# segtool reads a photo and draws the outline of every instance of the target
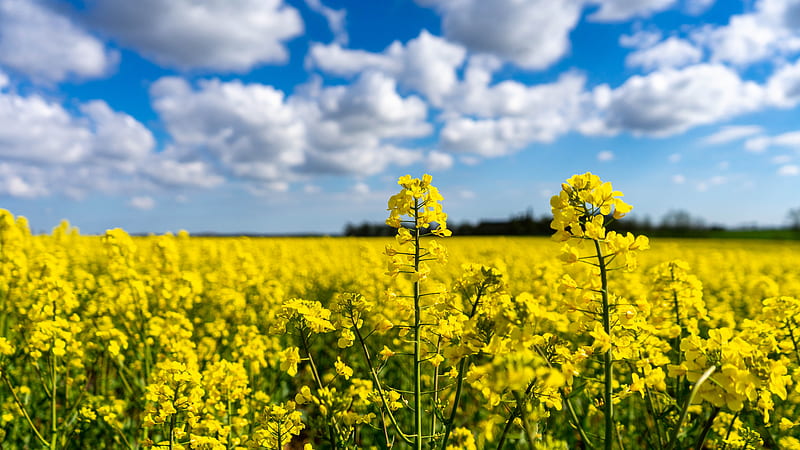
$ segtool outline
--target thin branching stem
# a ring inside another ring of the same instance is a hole
[[[612,349],[610,348],[603,354],[604,383],[603,398],[604,402],[603,407],[605,423],[604,446],[605,450],[611,450],[613,446],[614,418],[613,397],[613,362]],[[600,245],[599,241],[594,240],[596,253],[601,280],[602,312],[602,322],[604,331],[611,339],[610,305],[609,302],[607,275],[605,261]]]

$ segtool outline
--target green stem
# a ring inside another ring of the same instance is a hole
[[[613,365],[612,349],[610,348],[604,354],[603,364],[604,370],[604,405],[603,405],[605,424],[604,447],[607,450],[611,450],[613,446],[614,420],[612,380],[613,382]],[[611,338],[610,309],[608,291],[608,285],[605,261],[600,245],[599,241],[594,240],[601,280],[602,312],[602,320],[605,333]]]
[[[55,351],[56,338],[54,334],[52,344],[52,348],[50,353],[51,359],[51,430],[51,435],[50,450],[56,450],[58,445],[58,434],[57,411],[57,384],[58,378],[56,368],[57,370],[57,359]],[[53,310],[53,321],[56,322],[56,305],[54,300],[52,304]]]
[[[536,430],[533,433],[531,430],[531,424],[529,423],[528,416],[525,412],[523,406],[520,417],[522,421],[523,429],[529,449],[534,449]],[[516,400],[518,405],[525,405],[525,399],[521,396],[519,392],[513,390],[513,394]],[[538,428],[538,421],[534,426]]]
[[[414,305],[415,314],[414,321],[414,389],[415,447],[418,450],[422,450],[422,421],[423,417],[421,391],[421,325],[420,282],[418,278],[414,281],[413,287]],[[420,259],[420,242],[419,213],[420,205],[419,200],[415,198],[414,217],[415,221],[414,244],[414,268],[415,276],[419,273]]]
[[[559,392],[565,405],[566,405],[572,423],[578,431],[582,439],[585,446],[590,449],[595,448],[585,431],[582,424],[579,420],[576,412],[565,389],[563,388],[559,388]],[[545,361],[550,369],[554,369],[552,362],[548,359],[546,355],[538,345],[535,345],[534,348]]]
[[[787,326],[790,336],[792,342],[795,350],[795,354],[797,358],[799,363],[800,363],[800,348],[798,347],[798,343],[796,339],[795,338],[793,331],[793,327],[791,325],[792,320],[788,320],[787,322]]]
[[[716,417],[720,410],[720,407],[715,407],[706,422],[695,444],[695,450],[702,450],[704,446],[705,441],[713,423]]]
[[[177,417],[178,412],[176,411],[170,416],[169,431],[169,438],[168,449],[173,450],[174,442],[174,430],[176,425]],[[172,403],[174,407],[177,400],[181,385],[180,386],[180,382],[176,387],[173,397]]]
[[[730,434],[732,433],[735,423],[741,411],[737,411],[736,413],[731,420],[727,429],[726,434],[723,440],[724,445],[722,449],[723,450],[727,449],[728,445],[726,441],[730,438]]]
[[[302,344],[309,361],[312,371],[312,375],[318,387],[318,391],[324,388],[324,386],[318,372],[316,365],[310,352],[310,346],[308,340],[308,336],[305,330],[300,330]],[[332,415],[328,424],[329,430],[329,437],[332,447],[336,449],[336,437],[338,433],[338,427]],[[329,414],[333,411],[329,410]]]
[[[684,332],[684,330],[680,314],[680,306],[677,293],[674,289],[673,292],[673,303],[674,307],[676,324],[680,330],[678,336],[676,336],[673,346],[674,349],[677,354],[677,360],[676,365],[680,365],[682,362],[683,356],[680,348]],[[676,379],[675,393],[677,402],[679,405],[683,401],[684,391],[685,377],[679,375]],[[677,281],[674,272],[674,266],[670,264],[670,273],[671,281]]]
[[[49,446],[49,444],[36,427],[30,417],[24,405],[17,395],[7,376],[6,372],[4,370],[0,370],[0,376],[3,380],[11,393],[16,403],[34,434],[41,443],[45,446]]]
[[[532,380],[528,385],[523,396],[516,392],[512,392],[516,400],[516,405],[509,416],[506,422],[498,443],[497,450],[502,450],[505,444],[506,437],[515,418],[521,417],[524,412],[525,400],[530,393],[536,381]]]
[[[688,415],[689,408],[700,387],[713,373],[716,369],[716,366],[712,366],[704,372],[695,384],[687,399],[686,399],[679,419],[673,430],[669,443],[665,449],[668,450],[675,448],[678,443],[680,430]],[[705,440],[705,436],[710,428],[710,423],[709,423],[703,433],[698,440],[701,444]],[[712,413],[711,422],[718,412],[720,408],[715,408],[714,412]]]
[[[369,368],[372,381],[374,382],[384,409],[388,413],[391,423],[403,441],[410,445],[414,442],[400,429],[399,425],[390,408],[386,399],[385,393],[367,348],[364,338],[359,329],[355,324],[355,320],[354,323],[353,329],[358,339],[362,349],[363,354]]]
[[[651,394],[650,389],[645,386],[645,397],[647,408],[654,422],[656,431],[656,436],[658,443],[658,448],[663,448],[664,442],[664,438],[661,427],[659,419],[656,415],[656,413]]]
[[[232,403],[230,397],[230,392],[227,392],[226,397],[227,395],[227,418],[226,420],[228,428],[228,432],[226,448],[227,450],[231,450],[232,446],[233,433],[232,424]]]
[[[566,405],[568,411],[573,424],[574,424],[578,431],[581,437],[586,448],[593,449],[595,448],[594,445],[584,430],[583,425],[579,420],[576,412],[568,396],[565,392],[563,388],[558,391],[560,391],[563,400]]]
[[[436,433],[436,421],[438,412],[439,376],[439,369],[438,365],[432,365],[432,375],[433,385],[432,390],[433,392],[431,404],[430,433],[431,437]],[[438,355],[441,349],[441,343],[442,339],[440,335],[437,341],[436,354]]]

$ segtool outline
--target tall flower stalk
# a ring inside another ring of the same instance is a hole
[[[585,306],[588,320],[585,326],[594,340],[593,348],[602,354],[602,409],[604,417],[604,448],[610,450],[613,446],[615,430],[614,415],[614,394],[613,389],[614,371],[613,336],[612,323],[617,306],[608,289],[608,272],[613,261],[619,263],[615,268],[636,268],[635,251],[649,248],[649,241],[645,236],[634,237],[630,233],[624,236],[605,229],[611,222],[624,216],[633,208],[620,199],[623,193],[613,190],[611,183],[601,181],[599,177],[590,173],[569,177],[558,195],[552,197],[551,204],[554,218],[551,227],[556,231],[552,239],[564,242],[561,259],[566,263],[582,262],[593,266],[599,281],[599,286],[594,283],[590,290],[599,296],[595,303]],[[600,325],[595,321],[599,315]]]
[[[386,221],[387,225],[397,228],[396,240],[398,248],[387,247],[387,253],[391,258],[388,267],[388,275],[409,274],[413,283],[413,308],[414,316],[410,328],[413,334],[413,364],[414,448],[422,450],[425,437],[423,429],[422,382],[422,367],[424,360],[421,344],[423,329],[421,297],[422,298],[421,284],[428,276],[430,269],[425,260],[435,259],[444,250],[437,244],[430,245],[426,248],[422,246],[421,237],[433,235],[442,237],[452,235],[446,225],[447,215],[443,212],[441,202],[443,198],[436,187],[431,185],[432,176],[426,174],[420,179],[412,178],[408,175],[399,178],[398,183],[401,187],[401,191],[390,198],[388,204],[389,216]]]

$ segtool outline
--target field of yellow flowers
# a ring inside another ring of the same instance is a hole
[[[118,228],[99,236],[82,236],[65,221],[49,235],[32,236],[25,219],[0,210],[0,448],[327,449],[383,448],[490,449],[608,449],[763,448],[800,449],[800,245],[794,242],[682,240],[657,240],[614,233],[612,224],[631,209],[608,184],[588,173],[570,178],[552,200],[554,238],[470,238],[450,236],[440,194],[429,178],[400,177],[398,194],[390,198],[388,224],[398,229],[396,238],[196,238],[185,234],[133,238]]]

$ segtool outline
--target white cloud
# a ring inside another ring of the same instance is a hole
[[[675,184],[684,184],[686,180],[685,176],[681,174],[676,174],[672,176],[672,182]]]
[[[800,29],[796,26],[800,20],[800,8],[795,0],[757,0],[754,10],[742,14],[732,16],[727,25],[721,26],[708,25],[692,32],[692,39],[710,48],[712,61],[727,62],[742,66],[769,59],[779,55],[786,55],[800,51]]]
[[[334,35],[334,42],[344,44],[345,44],[349,41],[346,29],[346,10],[342,9],[336,10],[326,6],[319,0],[305,0],[306,5],[312,10],[322,15],[328,23],[328,25]]]
[[[370,189],[368,185],[366,183],[362,182],[358,182],[353,186],[351,190],[356,194],[360,196],[362,196],[366,195],[370,193]]]
[[[140,0],[133,2],[102,0],[88,0],[87,16],[90,23],[103,30],[122,45],[130,47],[158,63],[182,69],[212,69],[226,71],[244,72],[256,66],[267,63],[283,63],[289,58],[285,43],[303,33],[304,26],[298,11],[281,0],[244,0],[230,1],[204,0]]]
[[[620,45],[627,48],[633,48],[640,49],[653,47],[655,45],[662,39],[662,33],[657,30],[638,30],[630,35],[621,35],[619,39]]]
[[[30,167],[14,163],[8,163],[2,162],[0,165],[0,195],[21,198],[33,198],[47,196],[50,192],[46,185],[43,171],[35,167]]]
[[[747,140],[744,145],[745,149],[750,152],[755,153],[760,153],[764,151],[769,147],[770,143],[770,138],[763,136],[759,136]]]
[[[634,17],[647,17],[655,13],[668,9],[676,3],[676,0],[588,0],[587,3],[591,5],[599,5],[599,9],[590,15],[589,19],[594,21],[609,22],[613,22],[624,21]]]
[[[762,87],[750,81],[743,81],[732,69],[719,65],[700,64],[679,70],[665,69],[642,76],[633,76],[622,85],[611,92],[607,107],[600,105],[598,109],[606,129],[610,131],[629,131],[635,134],[665,136],[681,132],[698,125],[706,124],[758,109],[763,106],[764,91]]]
[[[627,66],[632,67],[640,67],[646,70],[652,70],[672,67],[677,68],[700,62],[703,56],[702,51],[693,45],[688,41],[673,36],[652,46],[643,48],[628,55],[625,61]]]
[[[614,153],[610,151],[606,150],[602,151],[597,154],[597,160],[601,162],[605,162],[613,160],[615,157]]]
[[[700,15],[706,11],[714,4],[716,0],[684,0],[684,8],[688,14],[693,15]]]
[[[452,167],[454,163],[454,159],[453,156],[447,153],[433,150],[427,156],[426,161],[426,165],[429,170],[434,171],[441,171],[446,170]]]
[[[674,153],[669,155],[668,159],[670,163],[677,163],[681,161],[682,157],[682,155],[678,153]]]
[[[64,195],[75,198],[81,198],[90,192],[125,193],[144,188],[189,186],[208,187],[218,184],[222,180],[201,163],[182,159],[172,151],[155,152],[155,139],[147,128],[128,114],[113,110],[105,102],[97,100],[82,104],[78,103],[74,110],[68,110],[60,104],[37,95],[24,96],[0,91],[0,158],[4,161],[0,174],[0,194],[24,197],[36,197],[50,195]]]
[[[518,117],[535,118],[543,124],[554,125],[558,122],[568,122],[567,117],[576,113],[582,100],[586,79],[584,75],[576,72],[568,72],[561,75],[557,81],[529,86],[513,80],[505,81],[489,86],[489,76],[473,81],[471,72],[467,74],[466,82],[459,86],[454,95],[446,105],[447,110],[455,113],[472,115],[484,118],[495,117]]]
[[[530,122],[522,118],[513,118],[507,117],[496,119],[490,119],[476,120],[464,117],[448,121],[440,134],[441,146],[450,151],[457,152],[474,153],[484,157],[495,157],[502,156],[521,149],[535,139],[535,131]]]
[[[800,166],[789,164],[781,166],[778,170],[778,175],[783,176],[796,176],[800,175]]]
[[[723,126],[716,132],[703,138],[701,142],[707,145],[712,145],[723,144],[738,140],[761,133],[764,131],[763,127],[756,125],[738,125],[736,126]]]
[[[90,154],[91,140],[91,132],[59,104],[50,102],[39,96],[25,97],[10,93],[6,94],[0,93],[0,143],[0,155],[3,159],[48,164],[68,163],[81,161]]]
[[[401,84],[426,96],[433,105],[441,105],[443,98],[451,92],[458,82],[456,71],[464,62],[466,51],[462,46],[454,44],[423,30],[418,37],[411,40],[404,46],[396,41],[379,54],[358,50],[344,49],[338,44],[325,45],[317,44],[312,45],[307,60],[307,65],[317,67],[326,72],[338,75],[353,76],[368,71],[379,71],[398,80]]]
[[[102,42],[78,26],[70,19],[50,9],[40,0],[0,0],[0,64],[24,74],[37,82],[54,83],[73,77],[80,79],[102,77],[112,70],[118,60],[118,54],[105,48]]]
[[[136,162],[146,157],[155,148],[155,140],[151,132],[143,125],[132,117],[124,113],[114,111],[103,101],[95,100],[80,106],[80,110],[91,120],[93,133],[91,149],[94,158],[102,158],[112,162],[125,162],[129,161]]]
[[[800,58],[793,64],[785,65],[776,70],[770,77],[766,85],[767,94],[769,102],[777,107],[786,108],[791,108],[800,103]]]
[[[325,173],[369,175],[381,172],[389,165],[406,165],[419,159],[420,152],[397,145],[407,139],[425,137],[433,131],[427,120],[427,106],[419,97],[401,97],[392,78],[377,72],[367,72],[351,85],[323,87],[318,84],[307,85],[291,98],[271,86],[214,80],[200,81],[195,87],[182,79],[164,78],[156,82],[151,89],[154,107],[162,118],[176,146],[186,153],[210,162],[232,176],[260,183],[285,183],[297,180],[302,174]]]
[[[416,0],[421,4],[435,8],[442,16],[442,27],[446,38],[462,44],[473,52],[491,54],[512,62],[521,67],[532,69],[545,69],[561,59],[570,49],[569,33],[578,23],[582,6],[579,0],[562,0],[558,1],[544,0],[495,0],[491,1],[479,0]]]
[[[154,107],[164,122],[176,146],[208,152],[215,159],[236,176],[267,181],[283,179],[288,168],[305,162],[303,150],[305,129],[294,108],[287,104],[283,93],[269,86],[254,84],[244,84],[239,81],[224,83],[217,80],[202,80],[195,89],[185,81],[177,78],[161,78],[150,88]]]
[[[368,69],[381,71],[386,73],[395,74],[399,73],[402,69],[401,59],[405,52],[403,45],[399,42],[395,41],[381,53],[376,53],[354,49],[345,49],[338,42],[328,45],[316,43],[311,45],[305,64],[310,67],[317,67],[325,72],[336,75],[351,76],[359,74]]]
[[[550,142],[575,127],[582,119],[585,79],[583,75],[571,72],[562,75],[556,82],[531,86],[514,81],[505,81],[489,87],[488,70],[473,68],[471,62],[465,81],[457,90],[447,105],[445,125],[440,133],[440,143],[443,149],[455,152],[477,154],[486,157],[501,156],[519,150],[533,142]]]
[[[764,151],[771,147],[781,147],[795,149],[800,149],[800,131],[793,131],[774,136],[761,136],[749,139],[745,143],[745,148],[749,151],[759,153]]]
[[[224,182],[224,178],[216,173],[211,165],[204,161],[189,159],[185,161],[158,156],[153,157],[142,166],[142,172],[153,181],[161,186],[170,187],[192,187],[209,188],[217,186]]]
[[[303,170],[314,172],[366,174],[370,175],[380,172],[389,164],[406,165],[419,159],[419,153],[393,145],[391,141],[424,137],[432,133],[432,127],[427,121],[427,106],[420,98],[413,96],[403,98],[397,92],[396,82],[391,78],[377,72],[367,72],[351,85],[325,88],[296,99],[294,104],[302,109],[301,119],[309,124],[307,128],[308,161]]]
[[[155,205],[155,201],[152,197],[146,196],[138,196],[130,199],[129,204],[131,207],[142,210],[148,210],[152,209]]]

